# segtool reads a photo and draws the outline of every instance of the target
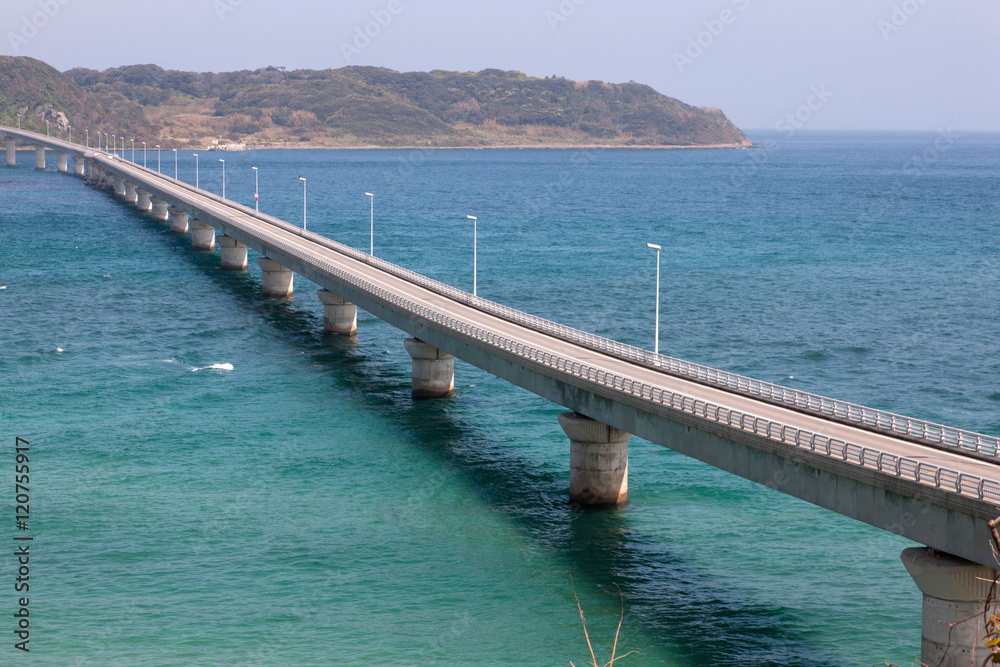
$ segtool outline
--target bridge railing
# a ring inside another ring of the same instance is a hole
[[[239,210],[246,215],[278,227],[450,298],[498,317],[583,346],[663,372],[841,421],[872,430],[889,433],[907,439],[991,458],[1000,458],[1000,437],[988,435],[931,422],[795,389],[663,355],[566,326],[477,296],[315,233],[303,230],[277,218],[137,165],[129,165],[163,178],[213,200]]]
[[[273,237],[268,242],[285,252],[315,266],[340,282],[351,285],[368,294],[445,327],[543,366],[576,376],[592,383],[635,396],[670,409],[723,425],[862,468],[929,487],[994,504],[1000,503],[1000,482],[830,437],[691,397],[541,350],[420,305],[294,248]]]
[[[485,299],[318,235],[311,235],[339,252],[483,311],[547,334],[668,373],[726,389],[872,429],[895,434],[919,441],[941,445],[990,457],[1000,457],[1000,438],[931,422],[795,389],[663,355],[579,330]]]

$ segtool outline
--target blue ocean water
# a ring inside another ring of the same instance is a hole
[[[453,400],[412,402],[402,333],[362,312],[357,341],[325,340],[315,287],[297,276],[295,300],[280,302],[261,298],[256,265],[244,275],[220,272],[217,253],[192,251],[189,239],[63,174],[33,171],[33,154],[24,153],[0,181],[0,417],[6,443],[1,474],[12,475],[15,434],[32,446],[31,654],[14,652],[9,614],[0,664],[105,665],[580,664],[590,660],[570,582],[581,600],[600,663],[608,661],[620,611],[617,583],[626,605],[618,652],[637,650],[622,665],[904,665],[919,656],[920,596],[898,558],[911,542],[731,476],[636,438],[630,445],[630,504],[618,511],[578,512],[568,504],[568,445],[555,417],[562,409],[459,362]],[[672,355],[807,390],[1000,435],[1000,339],[999,136],[978,134],[754,134],[757,150],[260,151],[225,155],[227,196],[252,206],[255,166],[260,167],[260,209],[295,223],[302,221],[302,176],[308,178],[308,228],[359,248],[369,248],[369,192],[375,193],[375,254],[467,290],[472,287],[472,215],[478,215],[478,293],[503,303],[629,343],[652,347],[655,256],[645,242],[663,245],[661,350]],[[221,191],[221,163],[202,151],[198,177],[203,188]],[[0,608],[14,612],[14,564],[8,557],[0,574]],[[179,176],[194,182],[194,157],[180,153]]]

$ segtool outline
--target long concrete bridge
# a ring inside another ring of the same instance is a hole
[[[994,606],[990,588],[997,575],[989,521],[1000,513],[1000,439],[803,392],[656,354],[566,327],[477,297],[107,153],[26,131],[0,127],[7,140],[7,165],[14,166],[16,141],[35,146],[36,168],[46,168],[46,150],[55,153],[58,171],[68,172],[68,158],[73,158],[73,172],[171,226],[171,231],[190,234],[194,249],[213,250],[219,244],[222,269],[246,270],[249,247],[259,253],[265,295],[291,297],[295,273],[320,286],[326,332],[354,337],[359,307],[412,336],[403,342],[412,359],[412,389],[416,397],[445,397],[452,392],[456,357],[571,410],[558,418],[570,441],[571,498],[580,504],[615,506],[627,501],[628,439],[634,434],[734,474],[929,546],[905,550],[901,558],[924,595],[922,660],[929,665],[966,665],[987,656],[980,623],[956,623]]]

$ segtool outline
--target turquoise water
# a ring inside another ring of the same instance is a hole
[[[255,263],[246,275],[220,272],[217,253],[193,252],[189,240],[68,176],[33,171],[33,153],[22,153],[0,183],[0,421],[7,448],[0,474],[12,476],[14,435],[30,439],[32,451],[31,655],[13,651],[8,617],[0,664],[106,665],[584,664],[589,658],[570,584],[574,581],[601,664],[609,660],[622,591],[626,607],[618,651],[639,650],[622,665],[829,665],[906,664],[919,655],[920,597],[898,558],[909,542],[634,439],[630,448],[630,503],[619,511],[579,512],[568,504],[568,445],[555,419],[562,409],[459,362],[455,399],[414,403],[409,396],[409,364],[402,333],[361,312],[357,342],[324,339],[316,287],[297,277],[294,301],[262,299]],[[253,164],[260,167],[261,209],[296,223],[302,219],[302,175],[308,178],[308,228],[366,250],[369,242],[368,192],[375,192],[376,255],[471,290],[472,230],[466,214],[479,215],[479,293],[497,301],[626,342],[652,347],[655,256],[645,242],[663,244],[661,349],[669,354],[788,385],[1000,435],[1000,345],[998,341],[1000,136],[759,134],[755,151],[267,151],[225,155],[228,197],[253,204]],[[201,152],[200,186],[221,191],[221,164]],[[0,608],[14,612],[14,563],[3,561]],[[194,182],[194,158],[181,153],[179,176]]]

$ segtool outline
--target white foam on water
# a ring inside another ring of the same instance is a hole
[[[213,370],[230,371],[234,370],[234,366],[229,363],[222,363],[220,364],[214,364],[210,366],[206,367],[198,368],[192,368],[191,371],[209,370]]]

